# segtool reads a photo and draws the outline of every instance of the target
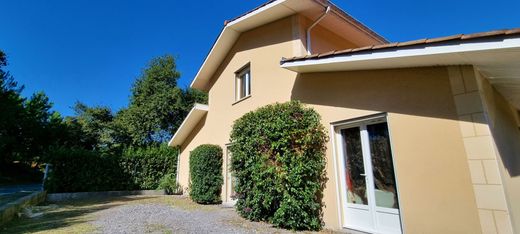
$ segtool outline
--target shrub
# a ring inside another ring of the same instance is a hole
[[[297,230],[319,230],[322,226],[321,199],[325,181],[325,145],[327,138],[324,128],[321,124],[319,114],[312,109],[303,107],[297,100],[285,103],[266,106],[246,114],[234,123],[231,135],[232,170],[237,180],[235,190],[238,195],[237,210],[241,216],[254,221],[261,220],[268,221],[279,227]]]
[[[120,161],[120,165],[125,173],[128,175],[131,180],[131,184],[135,185],[134,189],[155,189],[159,186],[159,182],[166,174],[175,174],[176,172],[178,151],[166,145],[162,145],[158,147],[133,148],[125,149]]]
[[[162,179],[159,182],[158,190],[159,189],[164,189],[166,193],[167,194],[171,195],[172,194],[176,194],[180,193],[180,186],[177,182],[175,176],[175,174],[170,173],[165,175],[164,175]]]
[[[50,192],[74,192],[95,191],[124,190],[129,185],[126,181],[126,177],[121,169],[118,165],[118,157],[113,157],[108,155],[104,156],[96,152],[78,148],[65,148],[62,147],[53,149],[48,152],[46,157],[48,162],[52,164],[51,170],[45,182],[45,188]]]
[[[207,144],[205,145],[200,145],[191,152],[189,161],[191,182],[190,189],[190,196],[194,202],[204,204],[213,204],[221,202],[221,187],[223,183],[222,169],[223,157],[222,149],[220,146]]]
[[[151,189],[157,189],[161,180],[166,174],[176,174],[177,150],[166,146],[159,147],[139,148],[128,149],[121,155],[108,155],[93,151],[77,148],[67,148],[63,147],[51,149],[45,156],[45,161],[52,164],[51,170],[45,183],[45,188],[50,192],[80,192],[122,190]]]

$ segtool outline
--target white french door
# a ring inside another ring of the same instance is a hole
[[[400,219],[398,197],[388,129],[385,116],[362,121],[340,125],[335,128],[337,152],[339,156],[340,182],[343,216],[343,227],[373,233],[402,233]]]

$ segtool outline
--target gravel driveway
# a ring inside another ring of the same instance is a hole
[[[97,219],[93,223],[103,233],[275,233],[291,233],[285,230],[275,229],[264,223],[255,223],[244,220],[237,215],[233,208],[224,208],[217,206],[208,207],[204,210],[194,209],[184,209],[172,206],[166,206],[163,204],[137,204],[133,205],[126,205],[100,212]]]
[[[0,233],[138,233],[292,233],[291,231],[274,228],[269,224],[261,222],[251,222],[240,217],[233,208],[225,208],[219,205],[200,205],[192,202],[186,198],[178,196],[128,196],[113,198],[95,198],[43,205],[32,209],[32,213],[41,213],[42,215],[32,218],[24,217],[16,220],[0,228]]]

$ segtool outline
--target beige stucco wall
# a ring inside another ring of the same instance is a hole
[[[315,108],[322,116],[324,125],[330,127],[329,123],[383,112],[387,112],[394,156],[395,173],[397,177],[404,231],[408,233],[480,233],[480,227],[474,195],[453,99],[446,69],[441,67],[391,70],[306,74],[299,76],[292,91],[292,98],[300,100]],[[336,197],[337,193],[335,182],[338,175],[334,173],[333,163],[332,144],[328,143],[327,155],[329,181],[325,192],[325,209],[324,218],[329,226],[339,227]]]
[[[217,144],[225,148],[233,121],[249,111],[274,102],[283,102],[293,99],[299,100],[316,109],[322,116],[324,125],[328,129],[332,121],[344,120],[388,111],[389,126],[391,133],[404,230],[409,233],[479,233],[481,229],[463,142],[446,68],[430,68],[309,74],[302,75],[280,68],[279,60],[283,57],[290,57],[304,53],[301,17],[292,16],[244,33],[240,37],[220,66],[209,85],[209,112],[181,147],[179,171],[179,183],[186,188],[189,182],[189,152],[197,146],[206,143]],[[338,176],[335,172],[332,143],[327,144],[327,169],[328,177],[324,197],[324,220],[327,228],[341,229],[337,198],[336,181]],[[239,102],[235,102],[234,92],[235,72],[250,62],[252,81],[252,96]],[[312,44],[318,48],[329,48],[331,43],[321,43],[318,38]],[[349,42],[343,42],[331,47],[350,46]],[[320,38],[324,40],[330,36],[326,31]],[[226,200],[224,191],[221,199]]]
[[[483,101],[489,127],[493,136],[496,147],[496,159],[498,166],[498,171],[492,173],[496,178],[497,182],[503,184],[503,188],[507,202],[508,211],[495,211],[494,214],[498,233],[506,233],[507,229],[510,227],[514,233],[520,232],[520,198],[520,169],[520,132],[518,123],[514,112],[519,110],[514,109],[508,102],[489,82],[486,78],[476,71],[478,83],[480,87],[480,91]],[[510,217],[512,224],[508,223]],[[509,218],[506,213],[509,213]]]
[[[324,53],[336,50],[341,50],[360,47],[359,45],[356,45],[352,42],[341,37],[327,29],[323,27],[318,24],[311,31],[311,49],[313,54],[320,53]],[[306,33],[307,29],[314,21],[305,17],[301,16],[299,18],[298,16],[302,44],[306,46]]]
[[[449,66],[448,71],[449,77],[458,117],[468,165],[470,170],[472,184],[478,210],[481,228],[483,233],[513,233],[510,220],[510,216],[503,184],[499,170],[499,157],[494,143],[503,141],[492,136],[488,116],[494,116],[494,106],[492,111],[487,111],[486,104],[491,96],[492,99],[494,95],[493,90],[489,83],[476,72],[472,66]]]
[[[291,95],[290,91],[296,77],[295,73],[280,68],[279,62],[282,57],[290,57],[297,53],[301,53],[301,49],[294,38],[298,37],[298,31],[292,32],[293,25],[297,25],[296,17],[289,17],[247,32],[241,35],[212,78],[209,89],[209,110],[202,129],[190,139],[186,140],[182,148],[180,164],[180,182],[185,188],[188,184],[189,178],[188,168],[189,162],[189,152],[197,146],[205,143],[218,144],[224,149],[229,140],[229,135],[233,121],[249,111],[270,103],[288,101]],[[248,63],[250,64],[252,81],[251,86],[251,96],[240,102],[235,102],[235,72]],[[221,199],[226,200],[224,192]],[[228,167],[224,165],[223,169]]]

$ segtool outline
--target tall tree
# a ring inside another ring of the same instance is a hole
[[[176,66],[174,57],[170,55],[167,55],[152,59],[148,66],[143,70],[142,74],[133,85],[132,90],[132,94],[129,107],[119,112],[117,119],[118,125],[125,126],[132,140],[132,144],[138,146],[157,144],[166,141],[176,130],[182,121],[185,112],[183,92],[177,85],[177,81],[181,74],[176,70]]]
[[[18,86],[18,85],[10,74],[5,68],[8,64],[6,54],[0,49],[0,158],[0,162],[7,162],[13,160],[20,146],[16,143],[21,140],[20,125],[21,124],[20,119],[22,119],[24,115],[23,103],[24,99],[20,97],[20,93],[23,89],[23,86]]]
[[[65,121],[69,129],[69,133],[74,134],[80,134],[81,136],[76,135],[75,139],[79,140],[78,145],[84,148],[103,151],[107,151],[111,149],[115,143],[112,137],[112,124],[114,117],[113,113],[109,107],[99,106],[90,107],[78,101],[74,106],[75,116],[68,118]]]

